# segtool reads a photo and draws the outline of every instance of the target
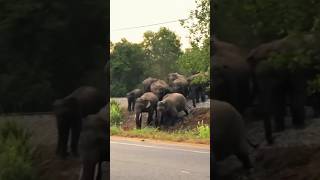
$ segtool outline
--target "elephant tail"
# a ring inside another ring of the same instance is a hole
[[[247,136],[246,140],[250,146],[254,149],[257,149],[260,145],[261,144],[256,144],[252,143],[248,137]]]

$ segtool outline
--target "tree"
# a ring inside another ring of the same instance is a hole
[[[142,44],[146,54],[147,62],[147,70],[146,74],[149,76],[152,76],[160,78],[166,77],[168,73],[177,71],[177,61],[178,57],[182,54],[180,47],[181,46],[180,39],[175,33],[164,27],[161,27],[159,31],[157,32],[148,31],[144,33],[144,38]]]
[[[132,43],[129,42],[125,39],[123,39],[119,42],[114,44],[113,50],[110,56],[110,68],[111,80],[110,78],[111,86],[111,96],[123,96],[129,91],[135,88],[137,84],[138,84],[144,79],[145,61],[146,63],[144,50],[140,44]]]
[[[210,24],[210,5],[209,0],[195,0],[196,4],[197,4],[196,9],[190,12],[188,20],[181,21],[181,25],[189,30],[190,36],[189,36],[191,43],[192,47],[191,49],[187,49],[185,53],[179,58],[178,63],[181,70],[187,74],[191,74],[191,72],[208,72],[210,65],[210,36],[209,38],[210,30],[209,26]]]

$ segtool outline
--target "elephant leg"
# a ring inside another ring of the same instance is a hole
[[[134,111],[135,103],[135,99],[134,101],[133,99],[132,104],[131,110]]]
[[[68,156],[67,148],[69,135],[70,129],[69,123],[68,122],[64,120],[63,122],[58,122],[58,144],[57,153],[60,157],[65,158]]]
[[[86,160],[84,161],[83,161],[79,180],[93,180],[95,173],[95,169],[96,163],[94,161]]]
[[[131,101],[132,100],[128,99],[128,111],[131,112]]]
[[[253,166],[248,154],[244,153],[236,153],[237,158],[241,161],[244,167],[244,168],[249,169],[251,169]]]
[[[279,95],[278,93],[274,101],[273,105],[274,109],[273,111],[274,111],[275,129],[276,132],[280,132],[285,130],[285,124],[284,117],[285,119],[286,106],[285,93],[283,93],[281,89],[278,89]]]
[[[192,99],[193,107],[196,107],[196,103],[195,98]]]
[[[149,126],[151,123],[153,119],[153,111],[152,111],[148,113],[147,125]]]
[[[142,117],[142,112],[141,114],[140,112],[139,117],[137,117],[136,124],[137,129],[141,129]]]
[[[304,109],[306,101],[306,89],[305,87],[307,86],[306,81],[303,77],[300,76],[296,77],[298,74],[294,74],[291,82],[293,89],[291,96],[291,107],[292,121],[293,125],[297,128],[303,128],[305,125],[305,109]]]
[[[78,151],[78,147],[80,134],[81,128],[81,119],[77,120],[75,120],[73,125],[71,129],[71,150],[73,155],[77,157],[79,156]]]
[[[187,115],[189,115],[188,111],[186,110],[188,109],[184,109],[184,111],[187,117]]]

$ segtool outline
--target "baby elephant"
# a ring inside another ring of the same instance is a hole
[[[82,163],[82,167],[80,175],[80,180],[96,180],[102,180],[102,162],[110,162],[110,153],[109,155],[110,150],[109,137],[110,136],[109,129],[110,128],[109,123],[109,115],[108,111],[110,107],[108,105],[104,107],[96,114],[91,114],[85,117],[82,128],[83,128],[80,137],[79,147],[80,155]],[[96,179],[94,177],[96,173]]]
[[[134,107],[135,105],[136,99],[142,95],[143,95],[143,91],[140,89],[135,89],[131,91],[126,94],[126,95],[128,102],[128,110],[129,112],[134,111]]]
[[[242,163],[245,168],[250,169],[252,168],[252,164],[249,155],[249,146],[248,141],[246,137],[244,122],[240,114],[233,106],[226,102],[216,100],[212,100],[211,103],[213,103],[213,111],[211,115],[213,118],[213,130],[210,132],[213,132],[213,148],[212,150],[214,155],[214,159],[217,161],[221,161],[231,155],[236,155]],[[213,165],[216,165],[215,161]]]
[[[164,120],[166,120],[170,119],[170,124],[173,125],[174,125],[176,119],[178,119],[178,114],[180,111],[184,111],[188,116],[188,112],[186,107],[187,103],[186,99],[182,94],[178,93],[171,93],[166,95],[165,95],[162,100],[163,101],[159,101],[157,107],[158,118],[157,119],[156,126],[159,126],[164,123]]]
[[[134,107],[136,116],[135,114],[136,127],[137,129],[141,129],[142,118],[142,114],[143,112],[147,112],[148,114],[148,118],[147,123],[149,126],[153,119],[153,113],[156,112],[156,116],[157,118],[156,105],[157,107],[158,98],[155,94],[151,92],[146,92],[148,93],[145,93],[140,97],[136,99],[135,108]]]

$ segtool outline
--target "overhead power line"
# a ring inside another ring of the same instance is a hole
[[[165,24],[173,23],[174,22],[178,22],[182,20],[188,20],[186,19],[177,19],[179,20],[175,20],[163,22],[153,24],[138,26],[130,27],[122,28],[111,30],[112,31],[119,31],[128,30],[141,28],[146,27],[158,25]]]

